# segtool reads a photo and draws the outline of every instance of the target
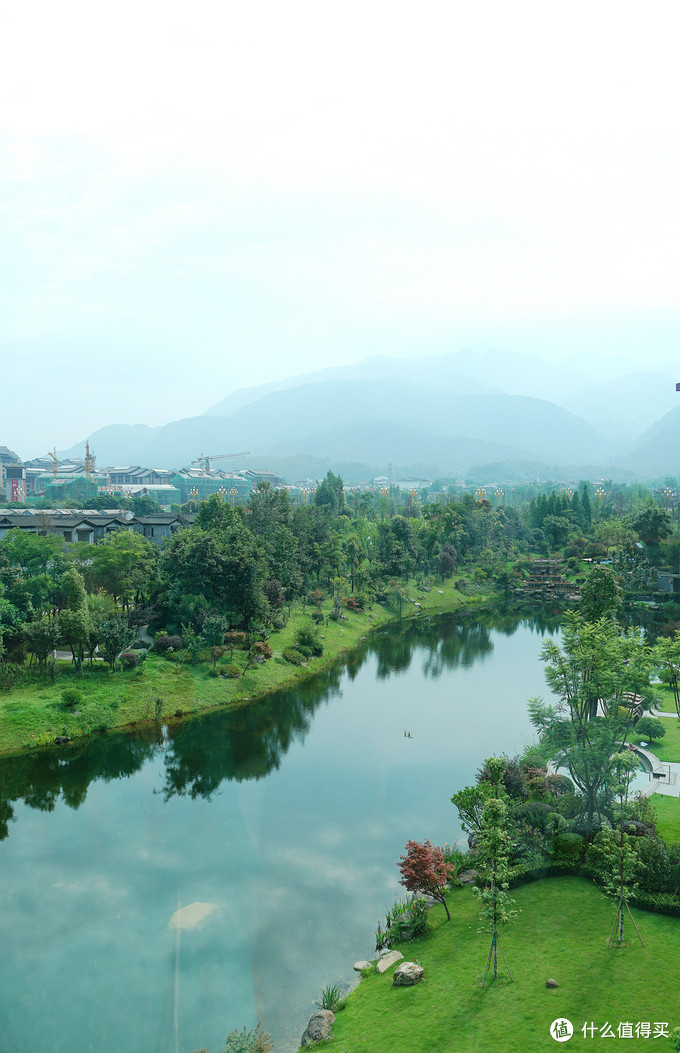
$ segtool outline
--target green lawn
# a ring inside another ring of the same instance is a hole
[[[85,667],[81,676],[77,675],[68,661],[58,661],[55,685],[39,674],[32,675],[32,679],[0,694],[0,753],[51,743],[56,735],[78,736],[102,730],[193,713],[224,705],[236,706],[315,674],[355,647],[377,627],[393,619],[395,615],[379,604],[369,610],[358,614],[347,612],[347,621],[330,621],[319,630],[324,648],[323,656],[309,661],[308,668],[295,667],[283,659],[282,652],[293,644],[297,628],[310,619],[311,607],[304,613],[298,605],[283,629],[272,633],[269,642],[275,656],[263,665],[255,664],[240,678],[231,680],[211,676],[209,662],[194,666],[177,664],[153,654],[134,672],[118,670],[113,676],[102,661]],[[467,596],[457,590],[451,579],[423,594],[414,584],[407,589],[409,600],[404,606],[404,616],[419,617],[479,604],[489,597]],[[77,687],[82,693],[82,701],[72,713],[61,703],[61,691],[67,687]],[[233,658],[234,663],[244,666],[246,657],[238,651]],[[232,662],[227,654],[218,668]],[[327,600],[323,610],[327,613],[331,605]]]
[[[549,879],[523,886],[513,893],[521,912],[517,920],[507,926],[501,939],[515,983],[509,983],[504,964],[499,981],[480,986],[490,938],[478,932],[477,902],[469,889],[454,890],[449,899],[453,920],[447,924],[442,907],[430,912],[434,928],[423,940],[399,946],[407,959],[416,958],[425,968],[425,981],[411,989],[392,988],[392,968],[381,977],[374,973],[363,979],[335,1020],[332,1039],[322,1048],[341,1053],[486,1053],[530,1053],[557,1048],[548,1031],[556,1018],[567,1017],[575,1028],[569,1048],[599,1048],[600,1034],[585,1038],[580,1028],[591,1021],[598,1028],[628,1022],[667,1022],[671,1029],[680,1023],[676,964],[680,955],[680,920],[637,910],[632,911],[645,943],[642,947],[627,917],[628,936],[622,948],[606,947],[616,908],[588,880],[573,877]],[[625,1038],[625,1049],[671,1049],[667,1039]],[[547,989],[544,982],[551,976],[559,982],[559,989]]]
[[[655,814],[658,834],[667,842],[680,842],[680,798],[667,796],[656,793],[651,799]]]
[[[666,796],[655,792],[651,798],[657,817],[657,829],[660,836],[670,842],[680,842],[680,798]],[[663,762],[680,762],[680,720],[672,717],[659,718],[666,729],[666,734],[663,738],[649,743],[649,749]],[[632,735],[630,740],[637,745],[641,740],[639,736]]]
[[[638,744],[642,741],[647,741],[649,750],[653,753],[662,761],[680,762],[680,719],[671,717],[659,717],[660,721],[666,729],[666,733],[663,738],[650,741],[634,734],[630,737],[633,744]]]
[[[668,687],[655,684],[653,688],[655,696],[658,700],[656,708],[663,712],[672,713],[676,713],[674,698],[672,690]]]

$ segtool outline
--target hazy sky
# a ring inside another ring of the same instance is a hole
[[[2,394],[0,440],[27,457],[69,445],[105,423],[159,423],[200,412],[233,389],[379,353],[403,356],[493,347],[549,356],[588,351],[636,359],[642,369],[674,359],[680,331],[680,166],[677,4],[421,2],[290,0],[282,2],[23,0],[2,5],[0,19],[0,343]]]

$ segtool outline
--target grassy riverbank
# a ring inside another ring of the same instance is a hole
[[[564,877],[531,883],[512,892],[521,914],[502,934],[502,943],[515,983],[510,983],[501,958],[499,980],[480,987],[490,938],[478,932],[478,903],[470,889],[454,889],[448,897],[452,920],[446,923],[443,909],[435,906],[430,915],[433,927],[423,939],[398,946],[407,960],[417,959],[425,968],[425,981],[412,988],[392,988],[392,969],[365,977],[336,1018],[331,1039],[323,1049],[357,1053],[393,1053],[396,1049],[417,1053],[484,1053],[492,1048],[507,1053],[532,1053],[553,1048],[550,1026],[558,1018],[568,1018],[575,1028],[570,1048],[587,1047],[602,1036],[598,1030],[584,1038],[582,1025],[592,1023],[599,1029],[610,1023],[616,1037],[619,1023],[631,1022],[634,1036],[625,1040],[627,1049],[669,1048],[668,1040],[635,1037],[635,1024],[666,1022],[670,1030],[680,1022],[674,963],[680,953],[680,919],[632,910],[644,942],[642,947],[628,918],[628,935],[623,947],[608,949],[607,942],[614,920],[615,906],[586,878]],[[557,989],[546,989],[545,982],[550,976],[560,983]]]
[[[273,631],[268,641],[275,655],[263,664],[254,663],[237,680],[212,676],[210,663],[203,662],[196,665],[180,664],[151,653],[136,670],[110,673],[105,662],[97,661],[78,675],[69,660],[58,661],[54,685],[44,673],[26,673],[30,678],[0,695],[0,753],[47,745],[60,735],[75,737],[160,719],[164,721],[225,705],[237,706],[282,687],[290,686],[324,669],[344,653],[350,651],[378,627],[398,618],[397,614],[378,604],[360,613],[346,612],[347,620],[327,621],[320,629],[324,651],[322,657],[310,659],[305,667],[294,666],[283,658],[282,652],[293,645],[298,627],[309,622],[310,607],[305,614],[296,606],[283,630]],[[489,595],[462,593],[450,579],[422,593],[414,584],[407,589],[409,599],[403,610],[403,617],[421,617],[478,605],[489,600]],[[82,699],[70,710],[61,699],[63,689],[76,687]],[[232,663],[245,666],[245,655],[236,651],[233,657],[225,656],[217,666],[218,671]],[[327,600],[323,613],[331,608]]]

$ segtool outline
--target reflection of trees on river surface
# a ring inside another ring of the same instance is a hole
[[[165,759],[165,777],[163,792],[166,799],[176,795],[187,795],[193,798],[212,796],[224,779],[240,781],[264,777],[279,767],[281,760],[294,741],[303,741],[311,727],[314,713],[320,705],[338,694],[342,668],[338,666],[289,691],[281,691],[263,700],[229,713],[215,713],[185,722],[174,731]]]
[[[0,839],[6,837],[14,815],[13,802],[22,801],[29,807],[51,812],[60,799],[75,810],[84,801],[90,784],[97,780],[110,781],[135,774],[152,756],[163,753],[164,775],[161,792],[166,800],[178,795],[211,798],[224,780],[261,779],[277,768],[293,742],[305,740],[318,707],[338,694],[344,668],[352,680],[372,654],[376,657],[378,678],[408,669],[415,655],[422,656],[424,675],[436,678],[445,670],[469,667],[493,651],[492,629],[511,636],[522,624],[540,633],[559,629],[559,619],[542,611],[528,616],[491,610],[475,612],[474,618],[462,619],[452,615],[408,621],[380,633],[332,668],[290,690],[282,691],[235,711],[216,711],[169,727],[165,733],[157,726],[126,733],[115,733],[79,740],[65,747],[10,757],[0,762]]]

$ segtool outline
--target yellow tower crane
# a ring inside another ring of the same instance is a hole
[[[243,451],[235,453],[204,456],[202,453],[199,458],[191,461],[191,464],[198,464],[201,468],[203,470],[207,472],[210,470],[210,465],[211,461],[219,459],[227,459],[249,455],[251,451]]]

